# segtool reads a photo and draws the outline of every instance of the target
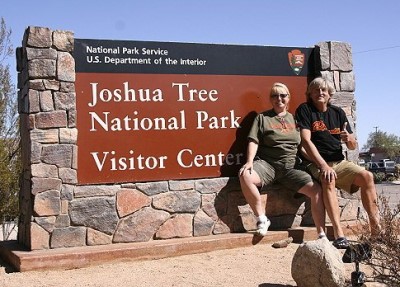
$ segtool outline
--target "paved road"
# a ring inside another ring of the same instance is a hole
[[[378,195],[380,195],[388,199],[390,208],[394,208],[397,207],[400,203],[400,181],[394,181],[396,182],[389,183],[385,183],[377,184],[376,187]]]

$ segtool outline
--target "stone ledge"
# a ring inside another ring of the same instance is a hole
[[[243,247],[247,247],[258,244],[269,244],[293,236],[294,242],[299,243],[305,240],[312,240],[316,238],[315,227],[302,227],[283,231],[270,231],[266,237],[258,237],[251,233],[232,233],[219,235],[163,240],[155,240],[147,242],[133,243],[125,243],[106,245],[79,247],[29,251],[18,245],[16,241],[8,241],[0,242],[0,257],[17,271],[21,272],[37,270],[62,269],[72,269],[85,267],[105,263],[129,260],[150,260],[192,254],[209,252],[215,250],[229,249]],[[352,234],[352,231],[356,225],[345,226],[345,234]],[[329,238],[331,227],[327,226],[327,232]]]

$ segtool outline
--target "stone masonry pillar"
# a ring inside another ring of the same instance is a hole
[[[355,89],[355,79],[353,70],[352,53],[350,44],[342,42],[335,42],[321,42],[316,45],[316,68],[320,75],[327,78],[334,83],[336,92],[334,96],[331,100],[332,104],[340,107],[345,111],[349,121],[349,123],[355,134],[356,132],[356,103],[354,95]],[[345,148],[346,155],[349,160],[356,161],[358,158],[359,150],[350,151]]]
[[[75,68],[74,59],[71,54],[73,47],[73,33],[64,31],[52,31],[47,28],[29,27],[25,32],[22,47],[17,49],[18,87],[19,91],[18,97],[21,131],[23,169],[23,178],[20,196],[20,212],[18,242],[32,249],[38,249],[49,248],[49,231],[45,227],[69,225],[68,210],[68,185],[77,183],[76,170],[76,150],[77,130],[75,126]],[[41,226],[36,223],[41,220]]]

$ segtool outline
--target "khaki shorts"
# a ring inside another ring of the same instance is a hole
[[[359,187],[354,185],[353,184],[356,175],[366,168],[359,166],[354,163],[350,161],[343,160],[338,162],[328,162],[328,165],[333,168],[337,175],[336,183],[335,184],[336,188],[342,189],[350,193],[354,193],[358,191]],[[319,179],[320,175],[320,171],[315,164],[311,163],[307,167],[309,171],[315,179]]]
[[[288,189],[296,192],[300,189],[305,185],[313,181],[311,175],[304,171],[297,169],[292,168],[288,169],[284,168],[276,168],[267,162],[261,159],[254,161],[253,166],[254,170],[259,176],[262,182],[262,187],[269,184],[273,182],[278,182],[284,186]]]

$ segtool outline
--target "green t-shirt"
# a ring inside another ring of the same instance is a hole
[[[297,128],[293,115],[287,112],[285,116],[279,117],[273,110],[269,110],[262,113],[258,114],[254,121],[251,129],[248,138],[258,143],[258,147],[257,156],[274,166],[289,168],[293,168],[295,163],[298,146],[300,143],[300,134]]]

